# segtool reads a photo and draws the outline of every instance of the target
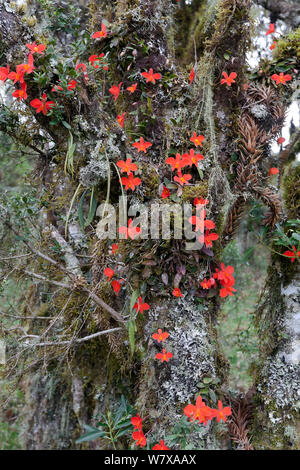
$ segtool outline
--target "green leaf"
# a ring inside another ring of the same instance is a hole
[[[65,121],[63,119],[62,123],[67,129],[72,130],[71,126]]]
[[[130,345],[131,355],[133,355],[135,350],[135,332],[137,331],[136,324],[134,319],[128,321],[128,329],[129,341]]]
[[[78,207],[78,217],[80,225],[81,228],[84,233],[84,218],[83,207],[85,196],[88,190],[85,190],[82,195],[79,202]]]
[[[94,195],[94,190],[92,190],[89,212],[86,220],[84,224],[84,227],[87,227],[93,220],[96,212],[97,206],[97,201]]]
[[[96,439],[102,437],[106,437],[106,433],[103,431],[93,427],[92,426],[84,425],[84,428],[89,431],[89,432],[85,434],[78,439],[77,438],[76,443],[88,442]]]

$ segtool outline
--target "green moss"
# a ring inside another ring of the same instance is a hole
[[[294,219],[300,216],[300,188],[299,184],[300,178],[300,165],[296,162],[291,162],[285,169],[283,181],[282,185],[283,189],[283,193],[287,215],[289,219]]]
[[[208,187],[208,182],[209,181],[205,180],[200,183],[193,186],[191,186],[187,185],[183,187],[182,196],[182,200],[185,202],[192,202],[194,198],[199,197],[203,197],[204,199],[207,195]]]
[[[287,36],[277,41],[277,47],[274,54],[275,58],[283,58],[285,57],[290,59],[291,58],[295,56],[299,59],[300,59],[300,27],[294,31],[290,32]]]

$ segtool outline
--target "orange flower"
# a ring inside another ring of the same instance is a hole
[[[195,198],[193,202],[193,203],[195,206],[200,205],[205,205],[209,203],[209,200],[207,199],[199,198]]]
[[[118,123],[120,124],[121,128],[123,128],[125,115],[126,115],[126,113],[125,111],[122,115],[118,115],[117,118]]]
[[[143,137],[140,137],[140,142],[136,142],[131,145],[136,148],[137,148],[138,152],[144,151],[142,152],[146,153],[148,148],[152,146],[152,143],[145,141],[144,141]]]
[[[213,410],[206,405],[205,404],[202,400],[201,396],[199,395],[196,400],[196,405],[188,404],[184,409],[184,413],[189,419],[190,417],[190,421],[197,421],[200,423],[204,423],[204,425],[206,425],[208,420],[211,420],[213,416]]]
[[[221,84],[225,84],[225,83],[229,86],[231,86],[232,83],[235,83],[235,80],[234,80],[237,76],[238,75],[234,72],[231,72],[229,76],[228,75],[227,73],[223,71],[222,74],[225,78],[221,79]]]
[[[126,91],[127,90],[132,94],[134,93],[137,87],[137,83],[134,83],[134,84],[128,87],[127,87]]]
[[[128,177],[122,177],[121,180],[122,184],[125,186],[125,190],[131,189],[132,191],[136,190],[134,189],[141,184],[141,179],[137,177],[134,177],[133,173],[130,173]]]
[[[200,154],[195,154],[194,149],[190,149],[189,154],[185,154],[185,161],[187,166],[191,166],[194,164],[197,168],[198,164],[198,161],[204,159],[204,156]]]
[[[207,248],[211,248],[212,246],[212,241],[218,240],[219,236],[217,233],[210,233],[209,229],[208,231],[207,229],[204,235],[200,235],[199,239],[198,239],[200,243],[205,243],[205,245]]]
[[[120,82],[118,86],[115,85],[110,88],[109,91],[109,92],[114,96],[115,102],[118,97],[120,92],[120,90],[121,86],[123,82]]]
[[[277,142],[279,145],[285,142],[285,138],[281,137],[280,136],[277,140]]]
[[[46,48],[47,47],[43,44],[38,45],[34,42],[33,44],[26,44],[26,46],[34,55],[34,53],[38,53],[41,54]]]
[[[131,163],[131,158],[129,158],[125,161],[120,160],[117,162],[117,166],[121,169],[121,173],[125,172],[129,175],[133,172],[137,170],[137,165],[133,163]]]
[[[144,72],[140,74],[147,79],[146,82],[146,83],[150,82],[154,84],[157,82],[155,81],[161,79],[161,74],[157,73],[153,73],[153,69],[151,68],[150,67],[149,72]]]
[[[161,192],[161,197],[164,199],[168,198],[170,196],[170,192],[168,188],[164,186],[163,189],[162,194]]]
[[[215,280],[212,278],[211,278],[208,280],[206,280],[206,278],[199,284],[201,285],[203,289],[209,289],[215,285]]]
[[[288,74],[284,75],[284,74],[282,71],[279,75],[277,74],[273,74],[271,78],[275,81],[277,85],[282,83],[283,85],[288,81],[292,80],[292,77]]]
[[[171,167],[172,171],[181,169],[186,165],[185,160],[180,153],[176,153],[176,158],[172,157],[167,158],[164,162],[170,165],[171,165]],[[185,156],[187,155],[186,153]]]
[[[195,68],[192,68],[190,74],[189,79],[190,85],[193,81],[195,76],[194,69]]]
[[[223,297],[221,298],[227,297],[227,295],[233,296],[233,291],[236,291],[236,289],[231,286],[233,285],[225,284],[220,290],[220,297]],[[234,284],[234,281],[233,282]]]
[[[279,173],[279,169],[275,167],[273,167],[269,169],[269,173],[270,177],[271,175],[275,175]]]
[[[202,143],[205,139],[206,138],[202,135],[197,136],[196,132],[193,132],[193,136],[190,139],[190,141],[192,141],[196,147],[198,146],[202,147]]]
[[[180,172],[179,176],[175,176],[174,179],[174,181],[178,182],[179,184],[183,186],[184,184],[188,184],[188,181],[193,177],[189,174],[183,174],[183,176]]]
[[[36,108],[36,113],[42,112],[45,116],[47,114],[48,110],[52,108],[55,104],[54,101],[47,101],[47,95],[44,93],[42,96],[42,101],[38,99],[35,99],[30,102],[30,105],[35,108]]]
[[[118,295],[121,288],[121,283],[125,280],[121,279],[119,280],[121,281],[113,280],[111,283],[112,288],[113,286],[114,293],[115,291],[116,295]]]
[[[107,278],[107,281],[110,281],[114,274],[114,271],[110,268],[108,267],[104,269],[104,275],[107,276],[108,280]]]
[[[21,83],[25,82],[24,81],[24,71],[22,66],[21,65],[17,65],[16,70],[16,72],[10,72],[6,77],[12,80],[13,80],[14,84],[19,81]]]
[[[8,77],[9,79],[9,65],[5,66],[7,67],[0,67],[0,80],[3,81],[5,81]]]
[[[219,399],[218,401],[218,409],[213,409],[212,412],[213,417],[216,417],[218,422],[222,419],[225,423],[227,419],[226,417],[231,415],[231,408],[229,407],[225,407],[224,409],[222,403]]]
[[[141,295],[138,299],[138,302],[135,303],[133,307],[133,309],[136,309],[136,313],[140,312],[142,315],[144,310],[149,310],[150,308],[150,307],[147,303],[143,303],[142,300]]]
[[[128,237],[132,239],[133,239],[138,236],[138,235],[141,231],[142,230],[138,227],[136,227],[132,226],[133,221],[132,221],[131,217],[128,221],[128,227],[124,227],[124,226],[119,228],[119,233],[121,234],[125,234],[125,239],[128,239]]]
[[[166,351],[164,348],[162,353],[157,353],[155,357],[156,358],[160,360],[161,360],[162,364],[165,360],[167,363],[171,357],[172,359],[173,355],[173,354],[169,352],[166,352]]]
[[[21,89],[19,89],[13,92],[12,95],[13,97],[18,98],[20,102],[22,99],[27,99],[27,95],[28,96],[26,91],[27,89],[27,87],[25,82],[22,82],[21,85]]]
[[[136,429],[141,431],[142,425],[142,420],[138,413],[137,415],[131,418],[131,423],[134,427],[134,430],[136,430]]]
[[[275,32],[275,25],[274,23],[270,23],[269,30],[264,34],[268,35],[271,34]]]
[[[219,280],[222,284],[229,284],[233,285],[234,284],[234,280],[233,275],[234,269],[233,267],[229,265],[230,266],[225,267],[224,263],[221,263],[221,270],[216,269],[216,273],[214,274],[214,278]]]
[[[195,230],[196,231],[200,230],[203,234],[204,231],[204,228],[207,228],[209,230],[213,229],[215,228],[215,224],[212,220],[208,219],[205,220],[206,213],[205,209],[202,209],[200,212],[200,217],[196,216],[193,216],[189,218],[189,222],[192,224],[196,225]]]
[[[273,50],[276,46],[276,42],[274,41],[269,48],[271,49],[269,50]]]
[[[158,342],[158,343],[163,342],[169,337],[169,333],[168,332],[164,332],[164,334],[161,329],[158,329],[158,333],[156,333],[152,334],[152,338]]]
[[[294,262],[295,260],[295,259],[300,257],[300,251],[297,251],[295,246],[293,244],[293,251],[290,251],[288,250],[283,253],[284,256],[289,257],[291,258],[291,262]]]
[[[31,54],[29,54],[28,59],[28,63],[26,64],[22,64],[20,65],[21,69],[23,72],[28,74],[32,73],[35,68],[33,64],[33,55]]]
[[[184,297],[179,288],[174,288],[173,292],[171,293],[176,297]]]
[[[106,38],[107,34],[106,29],[106,27],[104,23],[101,23],[101,31],[99,31],[95,32],[92,36],[92,38],[102,38],[100,39]]]
[[[163,440],[161,440],[160,443],[153,446],[152,450],[170,450],[165,444]]]
[[[141,447],[145,446],[147,441],[145,436],[143,432],[141,431],[135,431],[134,433],[133,431],[132,438],[136,441],[135,443],[136,445]]]

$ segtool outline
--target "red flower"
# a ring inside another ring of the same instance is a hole
[[[233,285],[225,284],[220,290],[220,297],[223,297],[221,298],[227,297],[227,295],[233,296],[233,291],[236,291],[236,289],[231,286]],[[234,282],[233,283],[234,285]]]
[[[171,357],[172,359],[173,355],[173,354],[169,352],[166,352],[166,351],[164,348],[162,353],[157,353],[155,357],[156,358],[160,360],[162,361],[160,362],[164,362],[164,361],[168,362]]]
[[[137,415],[131,418],[131,423],[134,427],[134,430],[136,430],[136,429],[140,431],[141,431],[142,425],[142,420],[138,413]]]
[[[193,177],[189,174],[184,174],[183,176],[180,172],[179,176],[175,176],[174,179],[174,181],[178,182],[179,184],[183,186],[184,184],[188,184],[188,181]]]
[[[22,99],[27,99],[27,95],[28,96],[26,91],[27,89],[27,87],[25,82],[22,82],[21,85],[21,89],[19,89],[13,92],[12,95],[13,97],[18,98],[20,102]]]
[[[215,285],[215,280],[212,278],[211,278],[208,280],[206,280],[206,278],[200,283],[203,289],[209,289]]]
[[[157,83],[154,81],[161,79],[161,74],[157,73],[153,73],[153,69],[151,68],[150,67],[149,72],[144,72],[140,74],[147,79],[146,82],[146,83],[150,82],[154,84]]]
[[[5,81],[8,77],[9,79],[9,65],[5,66],[7,67],[0,67],[0,81]]]
[[[68,90],[70,90],[70,91],[76,88],[76,86],[77,82],[75,80],[71,80],[73,81],[69,82],[67,86]]]
[[[192,141],[196,147],[198,146],[202,147],[202,143],[205,139],[206,138],[202,135],[197,136],[196,132],[193,132],[193,136],[190,139],[190,141]]]
[[[63,91],[63,87],[62,87],[59,85],[54,85],[56,86],[52,87],[51,91],[54,92]],[[59,81],[61,82],[60,79]]]
[[[190,85],[193,81],[195,76],[194,69],[195,68],[192,68],[190,74],[189,79]]]
[[[295,246],[293,246],[293,251],[290,251],[288,250],[283,253],[284,256],[289,257],[291,258],[291,262],[294,262],[296,258],[300,257],[300,251],[297,251]]]
[[[164,186],[163,185],[163,190],[161,194],[161,197],[164,199],[168,198],[170,196],[170,192],[168,188]]]
[[[169,333],[168,332],[164,332],[164,334],[161,329],[158,329],[158,333],[156,333],[152,334],[152,338],[158,342],[158,343],[163,342],[169,337]]]
[[[142,315],[144,310],[149,310],[150,308],[150,307],[147,303],[143,303],[141,297],[139,297],[137,302],[134,304],[133,309],[136,309],[136,313],[140,312]]]
[[[132,94],[134,93],[137,87],[137,83],[134,83],[134,84],[126,88],[126,90],[127,90]]]
[[[138,446],[140,445],[141,448],[146,445],[146,438],[143,432],[141,431],[135,431],[134,433],[133,431],[132,437],[136,442],[134,443]]]
[[[163,440],[161,440],[160,443],[153,446],[152,450],[171,450],[165,445]]]
[[[23,72],[28,74],[32,73],[32,71],[36,68],[33,65],[33,55],[31,54],[29,54],[28,59],[28,63],[26,64],[21,64],[20,66]]]
[[[209,203],[209,200],[207,199],[199,198],[195,198],[193,202],[193,203],[195,206],[200,205],[205,205]]]
[[[179,288],[174,288],[173,292],[171,293],[176,297],[184,297]]]
[[[40,113],[41,112],[45,115],[47,114],[48,110],[52,108],[55,103],[53,102],[55,101],[47,101],[47,95],[44,93],[42,96],[42,101],[38,99],[35,99],[30,102],[30,105],[35,108],[36,108],[36,113]]]
[[[137,170],[137,165],[133,163],[131,163],[131,158],[129,158],[125,161],[120,160],[117,162],[117,166],[121,169],[121,173],[125,172],[129,175],[133,172]]]
[[[266,35],[267,35],[271,34],[275,32],[275,24],[271,23],[270,24],[269,29],[266,33]]]
[[[189,154],[185,154],[185,159],[186,165],[191,166],[194,164],[197,168],[198,164],[198,161],[204,159],[204,156],[200,154],[195,154],[194,149],[190,149]]]
[[[85,72],[87,67],[86,66],[84,63],[80,63],[76,65],[75,69],[78,70],[81,68],[82,68],[83,72]]]
[[[275,175],[279,173],[279,169],[275,167],[273,167],[269,169],[269,173],[270,177],[271,175]]]
[[[207,248],[211,248],[212,246],[212,241],[218,240],[219,236],[217,233],[210,233],[209,229],[208,231],[207,229],[204,235],[200,235],[199,239],[198,239],[200,243],[205,243],[205,245]]]
[[[274,41],[269,48],[271,49],[269,50],[273,50],[276,46],[276,42]]]
[[[24,81],[24,71],[22,66],[21,65],[17,65],[16,70],[16,72],[10,72],[7,77],[8,78],[12,80],[13,80],[14,84],[19,81],[21,83],[25,82]]]
[[[176,153],[176,158],[172,157],[167,158],[164,162],[168,164],[172,166],[171,167],[172,171],[179,170],[183,168],[186,165],[185,158],[182,158],[182,156],[180,153]],[[187,154],[183,155],[186,156],[187,156]]]
[[[103,54],[102,52],[99,56],[97,55],[92,55],[89,57],[89,61],[94,68],[97,69],[99,68],[99,65],[103,65],[103,70],[108,70],[108,68],[107,63],[103,63],[104,52]]]
[[[119,228],[119,233],[124,234],[125,234],[125,239],[128,239],[128,237],[132,239],[134,239],[141,231],[142,230],[138,227],[136,227],[132,226],[133,221],[132,221],[131,217],[128,221],[128,228],[123,226]]]
[[[221,79],[221,84],[225,84],[225,83],[229,86],[231,86],[232,83],[235,83],[235,80],[234,80],[237,76],[238,75],[234,72],[231,72],[229,76],[228,75],[227,73],[223,71],[222,74],[225,78]]]
[[[229,407],[225,407],[224,409],[222,403],[219,399],[218,401],[218,409],[213,409],[212,411],[213,417],[216,417],[218,422],[222,419],[225,423],[227,419],[226,417],[231,415],[231,408]]]
[[[111,254],[115,254],[118,250],[118,245],[116,244],[112,244],[111,250]]]
[[[211,420],[213,416],[213,410],[207,406],[205,404],[202,400],[201,396],[199,395],[196,400],[196,405],[188,404],[184,409],[184,414],[191,419],[189,420],[192,421],[197,421],[200,423],[204,423],[204,425],[206,425],[208,420]]]
[[[130,173],[128,177],[122,177],[121,180],[122,184],[125,186],[125,190],[131,189],[132,191],[136,190],[134,189],[141,184],[141,179],[137,177],[134,177],[133,173]]]
[[[106,37],[107,35],[106,28],[105,24],[101,23],[101,31],[99,31],[95,32],[92,36],[92,38],[100,38],[102,39]]]
[[[126,115],[126,113],[125,111],[122,115],[118,115],[117,118],[118,123],[120,124],[121,128],[123,128],[125,115]]]
[[[117,162],[117,166],[121,169],[121,173],[125,172],[129,175],[133,172],[137,170],[137,165],[133,163],[131,163],[131,158],[129,158],[125,161],[120,160]]]
[[[109,92],[114,96],[115,102],[118,97],[120,92],[120,90],[121,86],[123,82],[120,82],[118,86],[115,85],[110,88],[109,91]]]
[[[38,45],[34,42],[33,44],[26,44],[26,46],[34,55],[34,53],[38,53],[41,54],[46,48],[47,47],[43,44]]]
[[[104,269],[104,275],[107,276],[108,280],[107,278],[107,281],[110,281],[114,274],[114,271],[110,268],[108,267]]]
[[[282,71],[279,75],[277,74],[273,74],[271,78],[275,81],[277,85],[282,83],[283,84],[284,84],[288,81],[292,80],[292,77],[288,74],[284,75],[284,74]]]
[[[138,152],[144,151],[142,152],[146,153],[148,148],[152,146],[152,143],[145,141],[144,141],[143,137],[140,137],[140,142],[136,142],[131,145],[136,148],[137,148]]]
[[[121,283],[125,280],[121,279],[119,280],[121,281],[113,280],[111,283],[112,288],[113,286],[114,293],[115,291],[116,295],[118,295],[121,287]]]
[[[285,138],[281,137],[280,136],[277,140],[277,142],[279,145],[285,142]]]
[[[213,221],[209,219],[207,219],[205,220],[206,213],[205,209],[202,209],[200,212],[200,217],[198,216],[193,216],[189,218],[189,222],[196,225],[195,227],[195,231],[196,231],[200,230],[203,234],[204,231],[204,228],[207,228],[209,230],[214,229],[215,227],[215,225]]]
[[[234,279],[232,275],[234,271],[234,267],[230,266],[225,267],[224,263],[221,263],[221,270],[220,272],[217,268],[216,270],[216,273],[214,274],[214,278],[219,280],[222,284],[229,284],[233,285],[234,283]]]

